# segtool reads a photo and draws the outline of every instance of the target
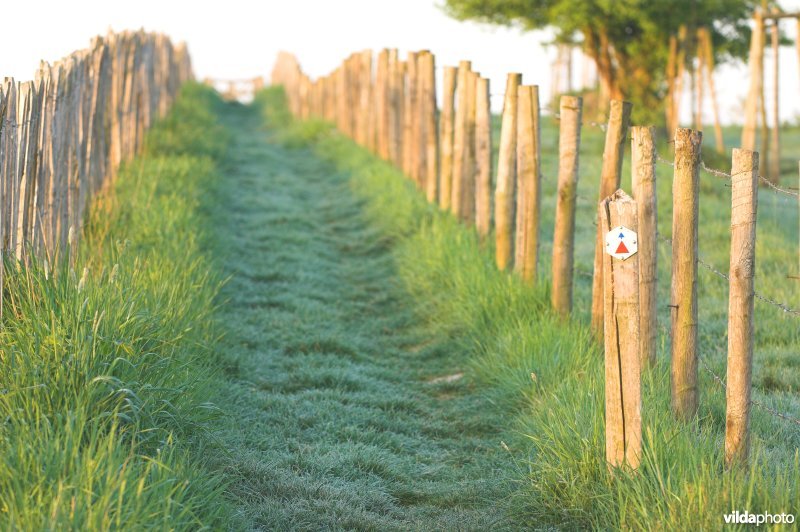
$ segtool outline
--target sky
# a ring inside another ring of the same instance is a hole
[[[437,65],[456,65],[460,59],[471,59],[474,69],[491,79],[493,109],[500,110],[506,72],[522,72],[524,83],[539,84],[543,102],[549,101],[552,62],[557,50],[545,44],[551,39],[548,31],[528,32],[452,20],[438,7],[444,0],[270,0],[255,2],[228,0],[221,2],[154,0],[140,0],[134,3],[111,0],[73,0],[68,2],[45,0],[37,2],[8,1],[2,18],[7,21],[36,20],[34,26],[18,23],[3,26],[3,44],[0,48],[0,75],[24,80],[31,79],[40,59],[55,60],[77,49],[86,47],[93,35],[106,33],[109,28],[116,30],[141,28],[166,33],[175,40],[188,43],[197,77],[232,79],[268,76],[277,51],[286,50],[294,53],[307,73],[314,77],[327,73],[351,52],[364,49],[399,48],[402,55],[407,50],[428,49],[436,54]],[[748,85],[746,65],[720,67],[715,77],[723,122],[738,122]],[[780,61],[781,83],[780,120],[800,121],[800,80],[797,48],[782,47]],[[772,93],[772,62],[768,51],[765,66],[767,95]],[[575,53],[573,78],[578,84],[582,76],[581,58]],[[800,0],[780,0],[786,11],[800,11]],[[787,35],[794,38],[796,31],[794,21],[784,23]]]

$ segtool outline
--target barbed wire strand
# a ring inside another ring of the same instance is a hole
[[[785,313],[800,316],[800,311],[789,307],[788,305],[775,300],[754,291],[754,297],[779,309]],[[697,262],[707,270],[719,277],[729,282],[730,280],[729,276],[698,256]],[[661,243],[672,244],[672,238],[663,237],[659,235],[658,238]]]

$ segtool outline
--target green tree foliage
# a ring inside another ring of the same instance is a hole
[[[750,34],[748,22],[755,8],[761,5],[761,0],[446,0],[445,11],[457,19],[520,27],[525,30],[548,28],[554,30],[556,42],[582,43],[586,54],[594,60],[601,80],[612,98],[623,98],[634,102],[636,119],[661,120],[666,86],[666,68],[669,52],[669,36],[677,34],[680,25],[687,25],[690,35],[695,35],[694,28],[705,26],[711,30],[716,62],[723,62],[744,58],[748,50]],[[688,52],[687,61],[693,55]]]

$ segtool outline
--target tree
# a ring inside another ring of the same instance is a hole
[[[710,29],[717,64],[746,57],[750,36],[749,21],[755,8],[761,4],[761,0],[446,0],[445,11],[457,19],[520,27],[525,30],[549,28],[555,31],[555,42],[582,43],[585,52],[596,64],[600,80],[613,98],[630,100],[635,103],[634,111],[637,121],[661,121],[666,88],[665,79],[669,37],[676,34],[683,23],[689,27],[688,35],[695,35],[694,27],[706,26]]]

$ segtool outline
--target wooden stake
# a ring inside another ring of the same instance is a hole
[[[671,35],[669,39],[669,51],[667,67],[667,81],[668,85],[667,96],[667,101],[665,106],[666,122],[667,131],[671,132],[674,128],[673,119],[676,94],[675,92],[676,86],[677,39],[675,35]]]
[[[689,420],[695,416],[698,407],[697,366],[697,268],[698,246],[699,172],[701,157],[702,133],[688,129],[678,128],[675,137],[675,158],[673,186],[672,261],[671,312],[672,347],[671,366],[672,408],[678,419]]]
[[[464,151],[465,159],[463,169],[462,194],[461,193],[462,202],[461,215],[463,220],[468,224],[473,224],[475,220],[476,202],[476,154],[475,150],[476,144],[476,115],[477,109],[476,102],[478,73],[469,70],[467,78],[467,93],[466,100],[467,104],[466,117],[467,126],[465,141],[466,145]]]
[[[625,260],[616,259],[604,251],[604,323],[606,458],[610,467],[626,466],[634,469],[638,468],[641,454],[641,417],[639,311],[639,286],[638,255],[634,254]],[[602,238],[597,244],[606,248],[605,236],[611,229],[622,226],[637,232],[637,205],[624,191],[619,190],[599,203],[599,222]]]
[[[521,82],[521,74],[515,73],[509,73],[507,79],[503,111],[498,159],[497,180],[495,194],[495,226],[496,248],[496,263],[499,270],[506,270],[510,263],[512,254],[513,210],[516,179],[516,147],[518,94],[518,88]]]
[[[537,278],[539,239],[540,187],[541,178],[540,173],[539,107],[538,86],[519,86],[518,91],[517,147],[517,186],[518,190],[517,201],[517,217],[515,271],[529,284],[535,283]]]
[[[769,177],[770,181],[777,184],[780,179],[780,125],[779,102],[779,54],[780,40],[778,20],[773,20],[771,31],[771,42],[773,54],[773,107],[772,111],[773,115],[773,124],[771,134],[771,150],[769,160]]]
[[[656,180],[656,168],[655,127],[632,127],[632,189],[637,206],[638,232],[640,318],[640,344],[641,366],[654,365],[656,361],[657,335],[657,258],[658,244],[657,221]]]
[[[601,200],[611,195],[620,185],[622,166],[627,134],[630,123],[632,104],[628,102],[612,99],[605,143],[600,181],[599,199]],[[600,335],[603,330],[603,274],[602,270],[603,246],[596,244],[594,262],[591,326],[596,335]],[[596,242],[600,242],[601,229],[598,225]]]
[[[427,53],[423,62],[424,82],[424,92],[425,112],[423,118],[423,125],[425,140],[425,158],[424,181],[426,185],[426,195],[429,202],[437,202],[439,179],[439,142],[437,124],[436,90],[435,81],[435,60],[434,55]]]
[[[552,288],[551,301],[554,309],[562,316],[567,316],[571,311],[572,303],[576,192],[578,180],[580,140],[582,117],[582,98],[573,96],[561,96],[560,101],[559,163],[558,178],[558,186],[553,243],[552,276]]]
[[[764,32],[764,23],[761,11],[757,11],[754,15],[755,26],[752,33],[749,56],[750,76],[750,86],[745,107],[745,120],[742,132],[741,144],[743,149],[755,152],[756,142],[756,132],[758,121],[759,100],[762,94],[763,76]]]
[[[745,150],[733,149],[732,178],[731,245],[729,280],[728,357],[726,387],[726,420],[725,451],[726,465],[747,462],[749,447],[749,422],[753,345],[754,317],[754,289],[758,168],[758,153]]]
[[[454,147],[454,101],[456,86],[456,79],[457,69],[453,67],[444,67],[443,76],[443,94],[442,109],[440,117],[440,139],[441,161],[439,205],[442,209],[449,210],[451,205]]]
[[[453,169],[451,191],[451,208],[453,213],[461,219],[463,215],[464,201],[463,197],[467,173],[468,127],[468,84],[471,65],[470,61],[461,61],[458,70],[458,77],[456,93],[457,105],[455,113],[455,123],[453,157]]]
[[[491,174],[492,160],[490,94],[490,83],[488,78],[478,78],[476,97],[476,130],[475,134],[476,172],[476,227],[480,237],[485,237],[489,234],[491,218]]]
[[[707,78],[707,82],[712,105],[714,124],[715,139],[716,149],[718,153],[725,153],[725,147],[723,135],[719,118],[719,109],[714,79],[714,63],[713,46],[710,33],[708,28],[702,28],[702,45],[704,57],[704,62]]]

